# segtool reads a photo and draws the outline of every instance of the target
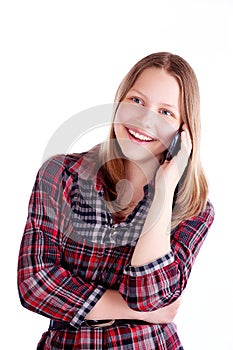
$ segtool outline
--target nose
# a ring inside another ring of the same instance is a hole
[[[159,135],[165,130],[168,128],[167,124],[168,124],[162,116],[154,111],[155,110],[145,108],[143,112],[143,115],[141,119],[143,128],[156,138],[159,138]]]
[[[149,130],[149,129],[153,130],[154,133],[157,129],[158,120],[158,116],[153,110],[149,109],[145,109],[143,115],[142,121],[145,128]]]

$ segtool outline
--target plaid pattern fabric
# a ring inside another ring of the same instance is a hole
[[[130,323],[109,326],[105,328],[88,328],[83,322],[85,317],[107,289],[117,289],[134,310],[147,311],[162,307],[177,299],[185,287],[195,259],[214,217],[213,206],[208,202],[205,211],[192,219],[182,222],[171,232],[171,241],[172,251],[163,257],[147,265],[140,267],[130,267],[131,257],[153,197],[153,185],[144,186],[144,199],[139,203],[125,222],[113,225],[112,217],[103,198],[103,190],[98,176],[93,178],[86,174],[94,174],[91,170],[92,163],[85,162],[85,155],[58,155],[45,162],[38,173],[29,203],[28,216],[19,254],[18,271],[18,285],[21,304],[30,310],[50,318],[69,322],[76,329],[49,330],[43,334],[37,349],[84,349],[131,349],[135,350],[164,349],[182,349],[174,324],[138,324]]]

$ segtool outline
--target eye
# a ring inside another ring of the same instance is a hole
[[[174,114],[168,110],[166,109],[160,109],[159,113],[164,115],[168,117],[174,117]]]
[[[132,97],[131,100],[135,103],[141,105],[145,104],[144,103],[142,99],[138,97]]]

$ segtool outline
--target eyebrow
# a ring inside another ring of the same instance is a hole
[[[175,109],[177,111],[178,111],[177,107],[174,105],[169,104],[164,102],[161,102],[158,104],[164,106]],[[131,89],[131,91],[133,91],[137,93],[146,99],[148,99],[148,97],[144,94],[138,90],[136,89]]]

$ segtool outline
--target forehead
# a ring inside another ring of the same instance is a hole
[[[130,90],[134,89],[138,90],[144,94],[149,97],[159,97],[165,99],[169,98],[173,100],[178,102],[179,98],[180,88],[179,90],[179,85],[175,77],[174,77],[163,69],[154,67],[146,68],[138,77],[133,85]]]

